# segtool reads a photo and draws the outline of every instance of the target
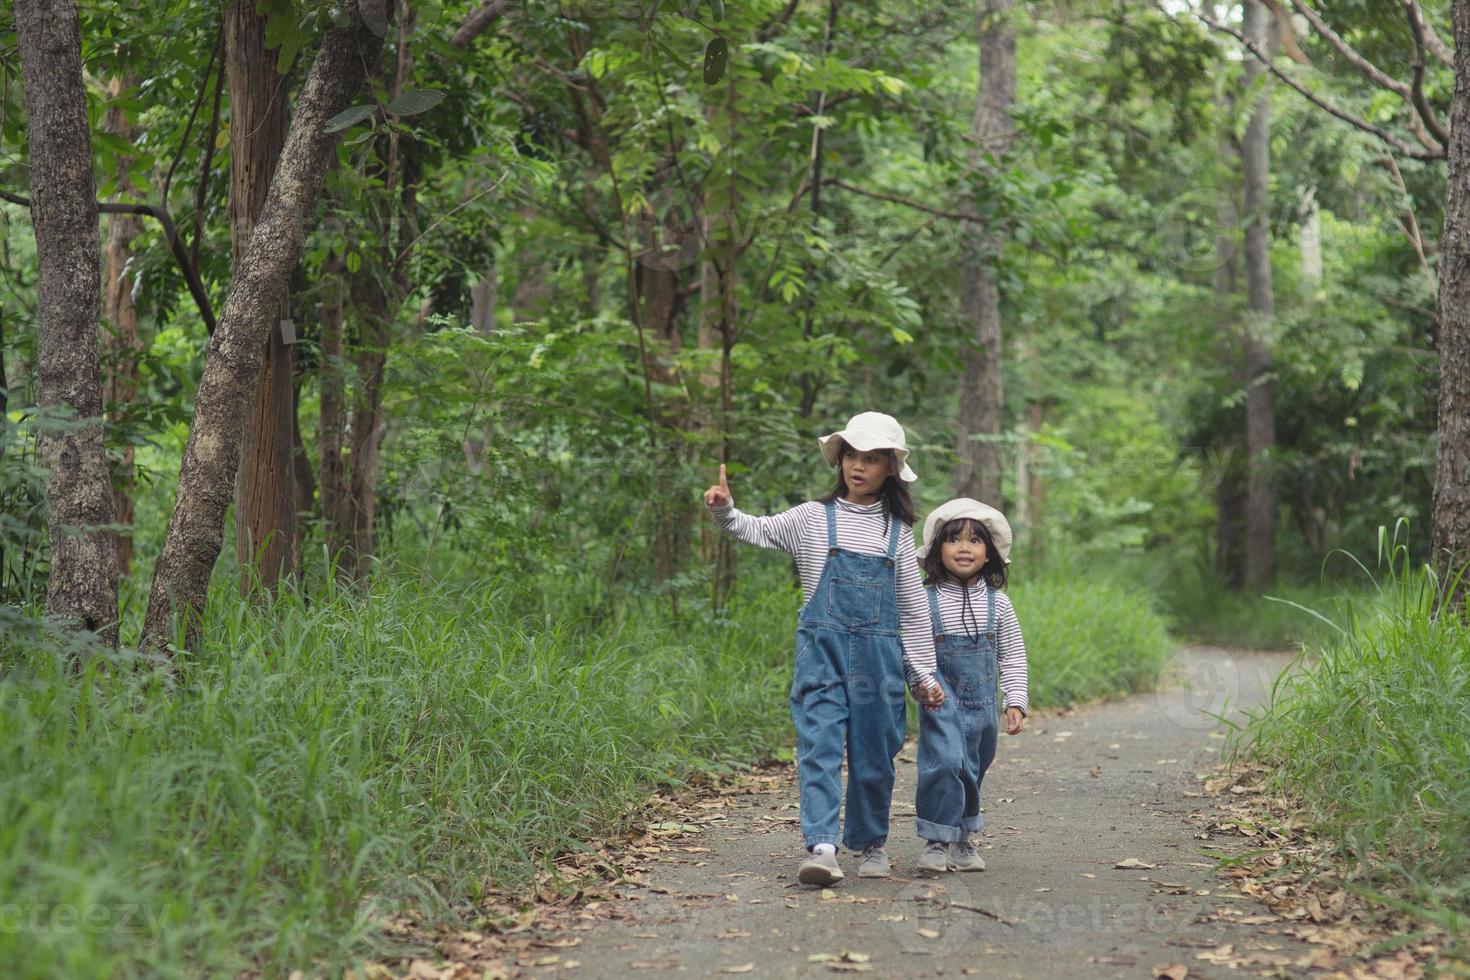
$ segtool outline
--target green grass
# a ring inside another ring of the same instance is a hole
[[[9,976],[130,977],[329,968],[375,952],[378,920],[406,902],[434,914],[462,913],[489,890],[524,886],[559,853],[619,829],[653,788],[707,768],[748,762],[789,748],[788,690],[797,595],[786,567],[751,565],[742,576],[743,591],[723,618],[688,598],[674,623],[666,596],[609,593],[595,575],[513,588],[496,580],[452,588],[386,568],[365,597],[317,583],[309,602],[292,593],[263,608],[236,599],[228,568],[215,578],[201,654],[181,661],[179,671],[121,668],[94,654],[78,672],[32,620],[7,617],[0,678],[0,960]],[[1146,595],[1117,583],[1042,579],[1012,590],[1030,648],[1033,705],[1052,705],[1147,687],[1169,647],[1168,636]]]
[[[1078,701],[1151,689],[1173,645],[1153,596],[1141,587],[1102,576],[1065,577],[1052,571],[1034,579],[1019,579],[1009,590],[1026,641],[1029,667],[1030,702],[1033,706],[1060,707]]]
[[[1248,729],[1253,757],[1272,766],[1275,789],[1303,800],[1318,832],[1354,864],[1356,884],[1408,901],[1426,918],[1470,938],[1470,690],[1470,628],[1462,611],[1433,614],[1434,581],[1427,572],[1409,570],[1400,550],[1399,564],[1363,615],[1344,621],[1314,659],[1280,682],[1272,702],[1252,719]]]
[[[654,617],[600,621],[553,615],[540,600],[490,582],[463,589],[420,588],[406,578],[387,581],[369,600],[332,592],[308,604],[288,595],[264,611],[217,594],[209,610],[206,655],[184,664],[175,682],[165,674],[109,669],[95,658],[77,675],[39,644],[11,645],[0,685],[0,956],[8,976],[192,976],[259,966],[270,976],[364,952],[378,909],[408,899],[432,909],[525,881],[557,851],[610,832],[655,785],[717,761],[758,757],[787,739],[786,672],[791,624],[783,596],[737,606],[730,621],[670,630]]]

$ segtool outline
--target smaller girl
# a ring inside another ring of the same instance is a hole
[[[972,840],[982,827],[981,783],[996,754],[998,722],[995,697],[997,666],[1004,699],[1007,735],[1020,733],[1027,710],[1027,659],[1022,634],[1009,598],[1004,593],[1012,536],[1009,524],[1001,511],[970,498],[957,498],[937,507],[925,521],[922,540],[916,551],[922,562],[931,614],[943,702],[938,710],[921,712],[916,809],[916,833],[928,842],[917,863],[919,871],[981,871],[986,867]]]

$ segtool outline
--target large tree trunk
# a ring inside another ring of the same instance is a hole
[[[265,338],[258,381],[249,406],[236,485],[236,549],[242,577],[241,587],[247,594],[258,585],[269,592],[294,570],[296,523],[293,451],[294,414],[293,407],[292,348],[286,344],[278,322],[288,314],[285,292]],[[233,0],[225,12],[225,46],[230,92],[230,126],[231,154],[229,212],[235,267],[239,266],[263,207],[285,139],[287,112],[287,83],[275,70],[276,55],[265,46],[265,18],[255,13],[255,0]]]
[[[1246,584],[1259,587],[1270,581],[1275,573],[1277,506],[1273,472],[1276,441],[1274,417],[1271,352],[1267,338],[1274,309],[1270,260],[1269,215],[1269,155],[1270,109],[1268,92],[1263,88],[1255,103],[1242,146],[1245,206],[1244,250],[1248,301],[1248,312],[1243,341],[1246,393],[1246,428],[1248,463]],[[1264,50],[1271,46],[1270,16],[1261,0],[1246,0],[1244,7],[1244,35]],[[1254,57],[1245,58],[1246,89],[1252,90],[1266,70]]]
[[[144,643],[151,648],[162,648],[170,638],[172,616],[185,617],[187,643],[195,644],[208,582],[221,545],[224,520],[231,499],[248,403],[257,385],[267,335],[276,327],[287,284],[302,251],[307,222],[312,218],[327,167],[334,155],[339,135],[322,132],[326,121],[346,108],[363,83],[365,62],[377,59],[380,41],[351,5],[352,24],[329,31],[303,87],[285,147],[260,217],[237,267],[210,345],[180,475],[174,511],[155,573],[144,626]]]
[[[960,398],[955,486],[957,493],[1001,506],[1002,455],[999,437],[1003,429],[1002,332],[999,289],[991,264],[1004,246],[1003,238],[977,218],[963,223],[966,256],[961,269],[961,307],[964,321],[975,324],[974,344],[965,353],[965,379]],[[971,166],[980,166],[985,153],[1002,160],[1010,151],[1014,129],[1011,113],[1015,100],[1016,74],[1012,0],[980,0],[977,10],[977,26],[980,55],[979,89],[972,127],[974,145],[970,153]]]
[[[1440,361],[1438,408],[1438,449],[1431,527],[1432,562],[1447,586],[1470,559],[1470,0],[1454,0],[1453,13],[1455,44],[1455,81],[1452,99],[1447,191],[1441,249],[1438,301],[1438,346]],[[1458,605],[1465,600],[1466,584],[1463,578],[1456,593],[1442,596],[1447,604]]]
[[[109,217],[102,295],[104,361],[106,365],[104,398],[110,425],[124,422],[137,396],[139,342],[136,311],[132,297],[132,278],[128,274],[132,243],[142,230],[140,217],[132,214],[114,214]],[[132,440],[125,440],[110,461],[116,523],[120,528],[117,540],[117,557],[120,575],[129,574],[133,553],[133,495],[135,452]],[[131,144],[136,136],[136,128],[127,121],[125,111],[113,104],[106,113],[104,129]],[[121,76],[113,79],[108,91],[114,99],[133,88],[137,79]],[[125,155],[118,159],[116,173],[120,180],[127,175],[133,159]]]
[[[36,318],[39,407],[73,413],[77,421],[62,428],[47,426],[40,432],[38,450],[47,473],[45,493],[51,549],[47,612],[77,627],[97,633],[107,644],[117,644],[118,574],[113,500],[103,440],[103,394],[98,337],[100,306],[99,231],[76,7],[72,0],[16,0],[15,12],[28,124],[31,209],[39,267]]]

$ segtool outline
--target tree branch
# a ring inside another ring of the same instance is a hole
[[[1301,0],[1290,0],[1293,9],[1306,19],[1315,31],[1345,60],[1374,84],[1398,95],[1407,101],[1411,98],[1409,86],[1383,72],[1353,48],[1325,22],[1317,12]]]
[[[1412,25],[1417,24],[1419,29],[1423,34],[1425,46],[1435,58],[1445,65],[1454,67],[1454,52],[1442,41],[1424,16],[1421,8],[1417,0],[1401,0]]]
[[[1405,4],[1405,10],[1415,47],[1415,54],[1413,64],[1413,78],[1411,92],[1411,102],[1426,126],[1441,144],[1447,146],[1449,141],[1449,134],[1441,125],[1437,119],[1423,92],[1423,79],[1425,72],[1425,62],[1424,55],[1426,40],[1423,19],[1415,16],[1417,9]]]
[[[214,313],[206,291],[190,261],[171,216],[166,208],[156,205],[113,202],[101,202],[98,206],[100,214],[128,214],[153,217],[160,222],[166,238],[209,332],[212,336],[216,323]],[[0,189],[0,199],[30,209],[31,201],[27,198]]]
[[[224,25],[222,20],[217,34],[215,45],[211,52],[210,59],[202,76],[199,90],[187,121],[185,130],[168,169],[163,180],[160,197],[165,204],[168,202],[169,192],[174,174],[182,158],[203,101],[208,90],[210,78],[214,71],[215,65],[223,44]]]
[[[1277,78],[1312,103],[1336,118],[1362,131],[1375,136],[1405,157],[1418,160],[1441,160],[1446,158],[1446,152],[1443,147],[1430,147],[1423,151],[1416,150],[1400,138],[1380,127],[1339,107],[1313,92],[1274,65],[1273,60],[1235,28],[1217,22],[1199,11],[1191,11],[1194,16],[1210,29],[1233,37]],[[1170,13],[1160,8],[1166,16]]]
[[[756,39],[762,43],[767,42],[776,36],[789,20],[797,7],[799,0],[789,0],[787,5],[780,14],[769,20],[757,30]]]
[[[830,178],[824,181],[847,191],[875,199],[899,204],[928,214],[960,221],[973,221],[975,216],[932,208],[914,201],[894,195],[868,190],[848,183],[837,178]]]
[[[468,48],[475,39],[504,15],[513,4],[515,0],[491,0],[468,16],[452,37],[450,41],[451,45],[462,50]]]

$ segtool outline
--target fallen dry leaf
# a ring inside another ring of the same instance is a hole
[[[1130,857],[1113,864],[1115,869],[1131,870],[1140,869],[1153,869],[1158,866],[1152,863],[1148,863],[1134,857]]]
[[[1179,963],[1173,963],[1153,966],[1152,976],[1156,978],[1166,978],[1166,980],[1184,980],[1188,973],[1188,969],[1186,965]]]
[[[753,972],[754,968],[754,962],[722,967],[719,972],[723,974],[741,974]]]

